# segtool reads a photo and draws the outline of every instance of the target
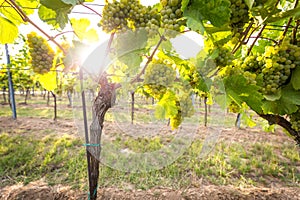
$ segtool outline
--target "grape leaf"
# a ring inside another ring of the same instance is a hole
[[[157,104],[155,111],[155,117],[158,119],[166,119],[170,118],[174,116],[178,113],[178,108],[176,104],[176,97],[174,93],[170,91],[167,91],[160,100]]]
[[[181,10],[184,11],[185,11],[185,10],[187,7],[190,1],[191,0],[182,0],[181,5]]]
[[[297,67],[292,73],[291,81],[292,85],[295,90],[299,90],[300,88],[300,77],[299,79],[300,75],[300,67]]]
[[[39,4],[39,2],[38,1],[30,0],[17,0],[16,2],[21,8],[22,6],[22,10],[28,15],[32,14],[34,13],[34,9],[30,9],[33,8],[37,8]]]
[[[65,27],[68,22],[68,15],[71,11],[73,7],[71,4],[67,4],[63,2],[60,0],[41,0],[40,3],[44,6],[50,9],[51,9],[56,12],[56,20],[62,30]],[[43,11],[45,12],[48,11],[44,9]],[[52,13],[51,15],[53,15]]]
[[[74,6],[82,2],[82,0],[60,0],[66,4],[70,4]]]
[[[147,34],[145,30],[140,30],[138,31],[128,31],[120,35],[116,38],[116,42],[114,43],[114,47],[116,50],[118,55],[123,55],[128,53],[129,52],[134,51],[139,49],[143,49],[146,47],[147,43]]]
[[[189,20],[190,17],[194,20],[199,21],[208,20],[213,26],[220,27],[224,26],[224,24],[228,24],[230,20],[230,12],[231,14],[230,5],[230,1],[228,0],[195,0],[191,2],[190,3],[187,8],[184,12],[184,16]]]
[[[42,75],[39,75],[39,81],[43,88],[44,88],[49,91],[53,91],[57,88],[56,75],[56,71],[51,71],[47,73]]]
[[[265,101],[262,107],[264,112],[264,113],[268,114],[269,113],[279,114],[281,115],[290,114],[296,112],[298,109],[299,104],[300,106],[300,92],[294,89],[291,84],[289,84],[281,89],[281,94],[282,94],[280,99],[275,101]]]
[[[74,18],[70,20],[74,31],[80,40],[87,40],[90,42],[94,42],[99,40],[98,35],[95,29],[89,29],[90,24],[90,20],[85,18],[79,19],[74,19]]]
[[[246,79],[241,75],[234,75],[232,76],[226,77],[224,80],[224,85],[226,90],[226,94],[238,104],[240,105],[242,102],[246,102],[249,107],[253,110],[258,113],[262,113],[262,101],[263,97],[259,91],[259,87],[255,85],[252,85],[248,84]]]
[[[58,28],[59,25],[56,19],[57,17],[57,15],[55,11],[46,7],[42,5],[41,5],[38,10],[38,14],[40,19],[48,24],[53,26],[54,28]]]
[[[16,38],[17,38],[18,34],[18,27],[13,23],[9,20],[5,18],[0,16],[0,31],[1,29],[0,36],[0,43],[4,44],[9,43],[13,43]],[[3,31],[4,30],[6,31]]]
[[[1,13],[0,17],[1,16],[5,15],[3,16],[12,23],[16,25],[18,25],[24,22],[22,18],[15,9],[12,8],[11,5],[6,2],[4,2],[0,4],[1,5],[0,8],[0,15]],[[4,30],[3,28],[2,30]]]
[[[40,3],[46,7],[53,10],[65,9],[67,10],[71,8],[72,6],[72,5],[64,3],[62,0],[40,0]]]

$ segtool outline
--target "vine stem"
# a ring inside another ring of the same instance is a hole
[[[99,16],[102,17],[102,15],[92,8],[88,6],[83,3],[79,4],[86,8],[90,10]]]
[[[247,55],[251,55],[250,54],[252,50],[252,49],[257,41],[259,37],[260,39],[261,36],[263,31],[267,25],[266,23],[264,26],[263,24],[263,26],[256,37],[255,38],[253,42],[249,48],[247,52]]]
[[[166,39],[162,34],[158,43],[152,53],[147,59],[147,61],[145,65],[141,71],[136,77],[132,79],[130,83],[132,84],[133,83],[139,80],[142,75],[144,74],[146,69],[152,60],[159,47],[164,40],[166,40]]]
[[[236,44],[231,53],[234,54],[235,54],[238,49],[244,44],[244,40],[246,39],[248,34],[252,27],[254,23],[252,20],[251,23],[250,23],[245,31],[245,33],[244,31],[242,37],[238,38],[240,39],[238,43]],[[251,34],[250,35],[251,37]]]
[[[56,35],[52,37],[54,39],[59,36],[67,33],[72,33],[76,34],[74,30],[70,31],[67,31],[59,33]]]
[[[41,32],[51,41],[60,48],[63,52],[65,54],[67,53],[65,49],[51,36],[48,34],[43,30],[27,16],[25,12],[18,6],[14,0],[4,0],[8,3],[13,7],[23,20],[24,22],[28,22],[33,25],[33,26]]]
[[[293,19],[293,17],[291,17],[288,22],[282,36],[283,36],[281,40],[280,39],[279,44],[281,44],[286,35],[288,31],[288,27],[289,27]],[[298,4],[299,0],[296,0],[295,2],[294,9],[298,6]]]
[[[284,128],[293,136],[295,140],[298,144],[300,147],[300,133],[293,129],[291,123],[283,117],[278,115],[268,114],[260,114],[258,113],[260,117],[264,118],[265,119],[269,122],[270,125],[275,124],[277,124]]]

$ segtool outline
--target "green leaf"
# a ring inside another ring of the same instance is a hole
[[[230,20],[230,15],[231,11],[230,6],[231,4],[229,0],[195,0],[191,2],[190,3],[187,8],[184,12],[184,16],[189,20],[191,17],[194,21],[199,22],[204,20],[208,20],[213,26],[220,27],[224,26],[224,24],[228,24]]]
[[[57,88],[57,84],[56,79],[57,81],[56,75],[56,71],[51,71],[47,73],[42,75],[39,75],[39,82],[41,83],[42,87],[49,91],[53,91]]]
[[[274,94],[272,94],[264,95],[265,99],[266,99],[270,101],[275,101],[280,99],[281,97],[281,90],[279,90]]]
[[[81,0],[60,0],[66,4],[70,4],[74,6],[82,2]]]
[[[187,27],[188,27],[192,30],[196,32],[200,31],[201,34],[204,34],[205,30],[204,24],[203,24],[201,16],[199,12],[197,12],[197,10],[190,9],[183,11],[183,15],[187,18]]]
[[[30,0],[17,0],[16,2],[21,8],[22,6],[22,10],[28,15],[32,14],[34,13],[34,9],[30,9],[33,8],[37,8],[39,4],[39,2],[38,1]]]
[[[178,108],[176,104],[176,97],[174,93],[170,91],[167,91],[163,96],[158,103],[156,107],[155,113],[155,117],[158,119],[166,119],[170,118],[174,116],[178,113]]]
[[[292,73],[291,81],[292,85],[295,90],[299,90],[300,88],[300,67],[297,67]]]
[[[253,110],[258,113],[262,113],[262,101],[263,97],[259,91],[259,87],[255,85],[250,85],[248,84],[246,79],[241,75],[235,75],[227,77],[224,79],[224,83],[226,91],[227,96],[228,96],[238,104],[241,105],[241,103],[246,102],[249,107]]]
[[[69,9],[73,6],[71,4],[67,4],[65,3],[61,0],[40,0],[40,3],[43,5],[48,8],[57,11],[55,10],[65,9]]]
[[[60,0],[40,0],[40,2],[41,4],[49,9],[51,9],[56,12],[56,19],[57,23],[61,29],[64,29],[66,25],[68,22],[68,15],[71,11],[73,7],[71,4],[67,4],[63,2]],[[43,11],[46,12],[50,12],[44,9]],[[53,13],[51,13],[51,16],[53,16]],[[54,22],[50,23],[53,24]]]
[[[300,7],[298,7],[293,9],[292,9],[285,12],[279,12],[271,17],[269,17],[266,21],[266,22],[271,23],[282,20],[282,19],[287,18],[294,17],[295,19],[299,19],[300,17]]]
[[[294,89],[291,84],[289,84],[281,89],[281,97],[279,100],[273,101],[265,101],[262,107],[265,114],[271,113],[278,114],[282,115],[289,114],[296,112],[298,109],[299,104],[300,106],[300,92]]]
[[[56,19],[57,17],[57,15],[55,11],[46,7],[42,5],[41,5],[38,10],[38,14],[40,19],[48,24],[53,26],[54,28],[58,28],[59,26],[59,25]]]
[[[98,35],[95,29],[89,29],[90,25],[90,20],[85,18],[81,18],[83,19],[72,19],[70,20],[74,31],[80,40],[86,40],[90,42],[94,42],[99,40]]]
[[[13,43],[16,38],[17,38],[18,34],[18,27],[13,23],[9,20],[0,16],[0,31],[1,29],[0,36],[0,43],[4,44],[9,43]]]
[[[145,48],[147,44],[147,34],[145,30],[140,30],[138,31],[128,31],[122,34],[118,35],[113,46],[116,50],[118,55],[123,55],[136,50]]]
[[[249,9],[251,9],[254,3],[254,0],[245,0],[245,2]]]
[[[185,11],[185,10],[187,7],[190,1],[191,0],[182,0],[181,5],[181,10],[184,11]]]
[[[15,9],[12,8],[11,5],[6,2],[2,2],[2,4],[0,0],[0,16],[1,16],[5,18],[11,22],[12,23],[16,25],[21,25],[19,24],[24,23],[23,19],[22,18]],[[4,30],[3,28],[2,30]]]

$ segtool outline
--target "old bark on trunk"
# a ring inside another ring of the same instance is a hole
[[[96,200],[97,196],[97,190],[99,174],[99,169],[101,146],[100,147],[101,141],[101,136],[103,128],[104,118],[106,113],[108,109],[112,107],[115,101],[115,91],[114,84],[110,84],[104,76],[100,81],[101,88],[98,94],[93,103],[93,121],[90,127],[90,142],[89,151],[90,157],[89,155],[90,161],[90,200]]]

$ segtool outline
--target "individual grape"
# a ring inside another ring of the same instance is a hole
[[[45,39],[36,35],[36,33],[32,32],[27,35],[29,50],[31,58],[31,64],[34,72],[36,73],[43,74],[49,72],[50,70],[53,66],[53,62],[55,54],[54,52]]]

